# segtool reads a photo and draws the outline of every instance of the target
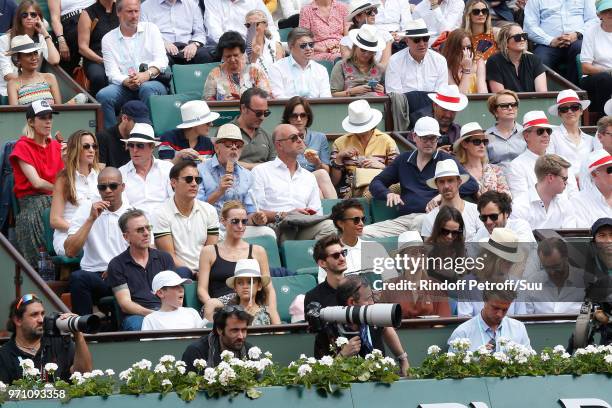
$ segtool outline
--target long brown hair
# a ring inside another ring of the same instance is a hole
[[[73,205],[77,205],[76,182],[76,172],[79,167],[79,161],[81,153],[83,149],[81,141],[84,136],[92,136],[94,144],[97,144],[96,136],[91,132],[84,130],[78,130],[69,137],[65,155],[65,167],[57,177],[63,177],[67,180],[64,185],[64,198]],[[100,171],[98,159],[98,152],[96,149],[93,163],[90,167],[90,170]]]
[[[36,1],[32,0],[22,0],[15,11],[13,18],[13,27],[9,30],[9,34],[10,39],[18,35],[22,35],[26,34],[23,24],[21,16],[22,13],[27,11],[31,7],[33,7],[35,11],[39,16],[42,24],[43,22],[43,16],[42,11],[39,5]],[[9,46],[10,48],[10,41]]]
[[[448,68],[453,79],[457,85],[460,83],[460,78],[458,73],[463,55],[463,48],[462,43],[465,38],[471,38],[466,31],[462,29],[454,29],[448,36],[441,53],[446,59]]]

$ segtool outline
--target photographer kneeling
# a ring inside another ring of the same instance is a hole
[[[9,384],[23,376],[23,370],[20,366],[20,362],[25,359],[31,359],[34,363],[34,367],[38,369],[42,378],[46,380],[49,375],[44,368],[47,363],[55,363],[58,367],[53,378],[68,381],[71,374],[76,371],[83,372],[91,372],[93,364],[91,355],[82,333],[74,330],[76,326],[72,326],[76,321],[69,321],[73,334],[74,341],[70,339],[68,335],[61,335],[57,327],[57,322],[78,316],[69,312],[61,315],[56,319],[45,318],[45,310],[41,300],[31,294],[27,294],[15,300],[10,304],[9,320],[7,324],[7,330],[13,334],[10,340],[0,348],[0,381]]]

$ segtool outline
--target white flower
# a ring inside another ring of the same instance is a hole
[[[163,374],[167,373],[167,371],[166,367],[162,364],[157,364],[154,370],[154,372],[159,374]]]
[[[427,351],[427,354],[430,355],[437,354],[441,352],[441,348],[439,346],[435,345],[430,345]]]
[[[384,364],[394,366],[396,365],[396,363],[394,359],[390,357],[384,357],[382,360],[382,364]]]
[[[24,370],[24,372],[26,376],[35,377],[40,375],[40,370],[37,368],[28,368]]]
[[[561,345],[558,345],[554,347],[553,352],[558,354],[562,354],[566,352],[565,347]]]
[[[164,379],[161,384],[163,386],[172,386],[172,384],[170,380],[168,379]]]
[[[173,355],[165,355],[161,357],[159,361],[161,363],[171,362],[171,363],[175,362],[176,359],[175,358]]]
[[[313,365],[316,364],[317,360],[313,357],[310,357],[306,359],[306,363],[311,364],[309,365]]]
[[[144,359],[142,359],[142,360],[132,365],[133,368],[138,368],[144,370],[148,370],[151,368],[152,364],[152,362],[148,360]]]
[[[585,349],[585,351],[589,354],[594,354],[598,352],[597,348],[593,345],[588,345]]]
[[[503,363],[507,363],[509,362],[509,358],[508,357],[505,353],[501,352],[496,352],[492,355],[494,359]]]
[[[511,342],[510,341],[508,338],[501,336],[500,336],[498,340],[498,343],[502,346],[504,346]]]
[[[176,360],[175,367],[186,367],[186,363],[184,361],[180,360],[178,360],[177,362]]]
[[[271,352],[267,351],[265,353],[264,351],[264,356],[269,359],[271,360],[273,356]]]
[[[378,358],[382,358],[383,357],[383,353],[379,350],[375,348],[375,349],[372,350],[371,354],[376,357]]]
[[[561,355],[562,360],[563,359],[569,359],[571,357],[569,353],[565,352]]]
[[[447,352],[446,354],[447,358],[449,358],[450,359],[455,357],[457,355],[453,352]]]
[[[70,376],[70,378],[69,379],[74,382],[80,379],[82,379],[82,374],[80,372],[76,371]]]
[[[178,366],[177,369],[177,371],[181,374],[185,374],[186,370],[186,368],[182,366]]]
[[[291,368],[297,365],[295,361],[293,361],[287,366],[290,368]]]
[[[102,370],[96,369],[91,372],[92,376],[93,377],[104,376],[104,372]]]
[[[132,372],[132,369],[130,368],[121,372],[120,371],[119,378],[122,380],[129,380]]]
[[[229,384],[230,380],[232,380],[236,378],[236,373],[231,367],[221,371],[219,374],[219,383],[224,386],[226,386]]]
[[[94,377],[92,373],[90,372],[85,372],[87,373],[83,373],[83,378],[86,379],[90,379]]]
[[[266,367],[272,365],[273,363],[271,359],[267,358],[262,358],[264,359],[259,360],[257,365],[256,368],[258,371],[262,371],[265,370]]]
[[[44,370],[52,374],[57,371],[58,367],[58,365],[54,363],[48,363],[44,365]]]
[[[609,354],[604,357],[604,361],[608,364],[612,364],[612,355]]]
[[[301,353],[299,359],[307,359],[307,356],[306,355],[302,353],[302,355]]]
[[[234,357],[234,353],[228,350],[225,350],[221,353],[220,358],[221,356],[221,360],[225,361],[229,360],[229,359]]]
[[[231,369],[231,367],[227,362],[223,361],[217,366],[218,371],[222,371],[224,370]]]
[[[24,359],[20,361],[20,367],[24,369],[28,368],[30,369],[34,368],[34,364],[33,360],[29,359]]]
[[[7,388],[7,385],[5,384],[1,381],[0,382],[0,392],[5,392]]]
[[[464,357],[462,361],[463,364],[470,364],[471,362],[471,353],[467,353]]]
[[[236,366],[243,367],[245,366],[245,362],[242,360],[234,357],[229,360],[229,364],[232,366]]]
[[[587,350],[583,348],[579,348],[581,349],[577,349],[575,353],[576,356],[584,355],[588,354]]]
[[[55,388],[53,384],[49,383],[47,383],[44,385],[44,389],[50,390],[48,389],[53,389]]]
[[[214,384],[216,381],[216,372],[214,368],[209,368],[211,367],[207,368],[206,368],[204,372],[204,378],[207,382],[209,384]]]
[[[479,346],[477,350],[476,349],[477,354],[482,355],[480,356],[488,355],[491,353],[490,349],[485,346],[487,345],[483,345]]]
[[[336,339],[335,343],[338,348],[341,348],[345,345],[349,343],[348,339],[346,337],[340,336]]]
[[[327,355],[325,356],[324,356],[318,361],[323,365],[328,366],[332,366],[334,361],[332,357]]]
[[[105,370],[105,374],[108,376],[114,376],[115,374],[114,370],[110,369],[106,369],[108,370]]]
[[[520,364],[526,364],[528,360],[527,359],[525,356],[517,356],[519,357],[515,360]]]
[[[254,346],[248,350],[248,355],[249,359],[254,360],[256,360],[260,358],[262,354],[261,348]]]
[[[300,366],[297,371],[298,376],[303,377],[308,374],[312,372],[312,370],[311,366],[307,364],[304,364]]]
[[[542,361],[546,361],[550,360],[550,357],[548,353],[541,353],[540,358]]]
[[[202,359],[195,359],[193,363],[194,367],[197,368],[205,368],[207,365],[206,360]]]

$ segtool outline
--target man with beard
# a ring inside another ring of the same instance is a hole
[[[88,372],[92,370],[93,363],[91,355],[82,333],[78,332],[73,333],[73,341],[65,337],[52,337],[43,342],[43,324],[45,312],[42,301],[32,294],[27,294],[13,301],[10,306],[9,317],[7,324],[7,330],[12,333],[11,339],[0,348],[0,381],[8,385],[14,381],[22,378],[24,370],[20,365],[23,360],[29,359],[33,361],[33,365],[30,369],[32,375],[35,368],[37,371],[35,377],[39,377],[44,381],[49,379],[49,374],[45,369],[46,363],[54,363],[58,366],[57,370],[53,375],[53,379],[61,379],[67,382],[72,372]],[[75,315],[71,313],[61,314],[60,319],[64,319]]]
[[[481,195],[478,200],[477,206],[480,220],[484,224],[484,228],[479,229],[474,239],[475,242],[488,239],[495,228],[508,228],[516,234],[520,242],[536,242],[530,226],[526,221],[519,219],[509,218],[512,212],[512,199],[508,194],[493,190],[489,190]]]

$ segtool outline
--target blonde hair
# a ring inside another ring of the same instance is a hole
[[[84,136],[89,136],[93,138],[93,143],[97,144],[97,137],[92,133],[85,130],[78,130],[69,137],[66,148],[65,167],[61,172],[58,177],[63,177],[67,180],[64,186],[64,196],[67,201],[74,205],[77,205],[76,182],[76,171],[78,170],[80,157],[83,148],[81,142]],[[96,149],[93,163],[89,167],[90,171],[94,170],[99,172],[98,151]]]
[[[234,209],[242,209],[246,211],[245,207],[242,202],[235,200],[229,200],[231,201],[226,201],[223,205],[221,211],[221,216],[223,219],[227,219],[229,212]]]
[[[245,16],[245,22],[249,17],[257,15],[257,16],[261,17],[264,22],[269,25],[266,14],[261,10],[257,9],[256,9],[249,11]],[[271,39],[272,35],[269,29],[270,28],[266,28],[264,34],[267,39]]]
[[[488,34],[492,34],[491,10],[489,6],[486,1],[482,0],[469,0],[465,5],[461,28],[468,33],[470,37],[474,35],[471,29],[471,12],[475,5],[479,3],[484,4],[489,11],[487,18],[484,25],[484,33]]]
[[[536,175],[538,182],[542,181],[548,174],[559,176],[563,168],[564,169],[568,169],[571,165],[570,163],[561,157],[555,154],[547,154],[538,158],[535,164],[534,171]]]
[[[508,42],[511,36],[510,33],[513,27],[519,27],[522,32],[522,27],[516,23],[509,23],[500,28],[496,38],[497,46],[502,55],[506,58],[508,58]],[[522,52],[525,53],[525,51]]]
[[[459,143],[458,144],[457,149],[455,153],[457,159],[462,165],[467,163],[468,155],[467,151],[463,146],[463,141]],[[481,161],[483,165],[487,163],[488,159],[487,154],[486,154],[481,158]],[[470,137],[467,138],[463,140],[466,141],[472,137],[473,136],[480,136],[485,135],[482,133],[477,133],[468,136]],[[485,148],[485,154],[486,150]]]
[[[33,118],[25,120],[27,121],[23,129],[22,130],[22,134],[26,136],[26,137],[30,139],[34,139],[35,135],[35,132],[33,126],[30,125],[30,120],[34,121],[34,118]]]

